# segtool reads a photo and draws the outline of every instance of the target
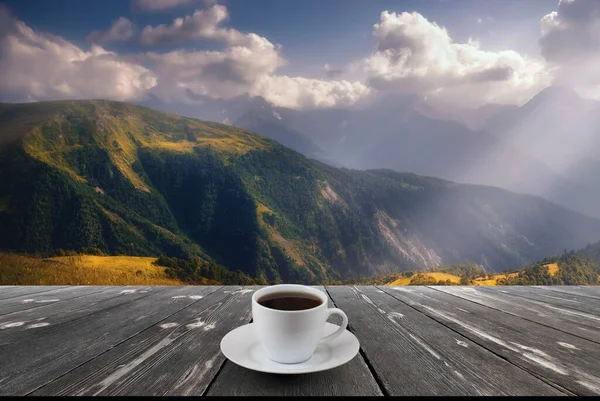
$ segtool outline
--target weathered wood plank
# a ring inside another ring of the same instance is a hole
[[[586,298],[590,298],[600,300],[600,286],[532,286],[530,287],[538,290],[563,293],[581,296]]]
[[[27,295],[37,294],[45,292],[54,290],[60,288],[65,288],[68,286],[0,286],[0,300]]]
[[[561,307],[551,305],[547,303],[519,297],[515,297],[482,287],[434,286],[433,289],[439,291],[499,310],[505,313],[524,318],[540,324],[597,342],[600,347],[600,316]]]
[[[161,291],[146,297],[95,312],[75,320],[47,327],[42,330],[29,330],[26,340],[6,345],[0,345],[0,395],[25,395],[54,380],[78,366],[94,358],[133,336],[154,325],[190,305],[217,289],[216,287],[172,287],[167,291]]]
[[[374,287],[348,287],[328,286],[327,289],[337,306],[348,313],[351,329],[359,339],[366,356],[389,395],[560,395],[564,394],[457,333]]]
[[[206,395],[227,396],[243,395],[248,396],[281,396],[356,395],[383,395],[362,356],[358,354],[354,359],[339,367],[327,371],[310,374],[298,375],[279,375],[256,372],[239,366],[230,361],[226,361],[223,367],[209,389]],[[332,323],[339,324],[341,319],[332,319]],[[335,307],[330,298],[328,307]],[[320,290],[325,291],[323,287],[317,286]]]
[[[416,309],[512,362],[537,376],[579,395],[591,395],[600,394],[600,380],[598,368],[600,357],[600,348],[598,344],[497,310],[428,288],[427,287],[378,287],[386,292]]]
[[[31,294],[14,297],[8,299],[0,300],[0,316],[23,310],[46,306],[50,303],[58,303],[63,304],[68,303],[70,299],[102,291],[102,287],[74,286],[72,287],[60,288],[38,294]]]
[[[220,341],[225,334],[234,328],[249,321],[250,317],[250,300],[254,288],[224,287],[190,305],[63,376],[36,391],[34,395],[201,395],[205,390],[223,362],[225,358],[220,351]]]
[[[510,297],[517,297],[529,299],[555,306],[576,310],[588,313],[596,316],[600,316],[600,302],[590,301],[590,299],[585,297],[564,293],[559,294],[552,292],[537,291],[527,286],[496,286],[494,287],[477,287],[483,290],[503,294]]]
[[[76,298],[70,299],[68,303],[62,302],[46,303],[32,309],[28,309],[0,316],[0,327],[8,325],[11,330],[5,329],[0,331],[0,346],[21,341],[28,341],[31,327],[39,331],[38,335],[42,335],[43,331],[53,326],[75,320],[101,310],[115,307],[152,294],[167,290],[168,287],[101,286],[102,291]]]

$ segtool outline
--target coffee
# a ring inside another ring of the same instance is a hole
[[[312,309],[322,304],[321,299],[308,293],[279,292],[281,293],[268,294],[257,300],[258,304],[271,309],[287,311],[294,311]]]

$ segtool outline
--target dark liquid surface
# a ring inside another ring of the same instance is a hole
[[[290,311],[304,310],[314,308],[322,304],[321,299],[304,293],[279,293],[275,294],[271,294],[265,295],[256,301],[263,306],[272,309]]]

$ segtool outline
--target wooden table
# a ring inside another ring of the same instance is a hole
[[[344,286],[318,287],[329,295],[331,304],[343,309],[349,317],[349,329],[360,339],[361,351],[353,360],[340,367],[320,373],[290,376],[259,373],[242,368],[227,360],[220,352],[220,341],[227,332],[251,321],[250,297],[258,287],[210,286],[196,287],[13,286],[0,288],[0,395],[574,395],[600,395],[600,287],[352,287]]]

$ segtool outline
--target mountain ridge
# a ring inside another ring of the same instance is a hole
[[[113,255],[196,257],[238,270],[263,282],[319,282],[461,261],[481,264],[491,270],[501,270],[554,253],[557,248],[578,248],[600,239],[600,222],[532,196],[516,194],[496,188],[462,185],[439,179],[379,169],[366,171],[340,169],[309,159],[265,137],[246,132],[240,128],[173,115],[125,103],[97,100],[0,105],[0,175],[8,178],[0,183],[0,248],[45,254],[61,249],[94,250]]]

